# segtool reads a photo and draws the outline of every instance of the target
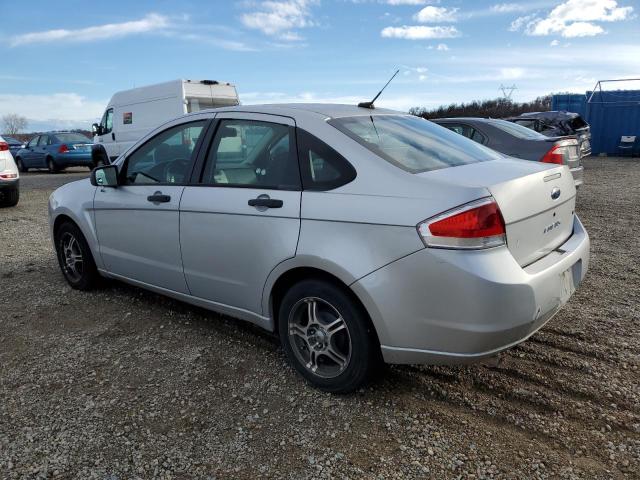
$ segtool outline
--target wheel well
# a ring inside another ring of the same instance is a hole
[[[363,312],[378,345],[380,344],[375,326],[362,302],[349,286],[337,277],[325,271],[310,267],[299,267],[290,270],[281,275],[272,287],[270,301],[273,314],[273,320],[275,333],[278,333],[278,320],[279,308],[282,300],[288,289],[300,281],[310,279],[317,279],[326,281],[335,285],[344,291],[358,306]]]
[[[69,222],[75,225],[80,229],[76,222],[74,222],[72,218],[66,215],[62,214],[58,216],[57,216],[54,222],[53,231],[54,235],[54,239],[58,230],[63,223],[68,222]]]

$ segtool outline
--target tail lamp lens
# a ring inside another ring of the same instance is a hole
[[[493,198],[489,198],[470,203],[432,218],[421,223],[417,226],[419,234],[427,247],[461,249],[478,249],[489,248],[506,244],[506,236],[504,220],[497,204]]]
[[[62,144],[59,148],[58,151],[58,153],[67,153],[69,150],[68,146],[66,144]]]
[[[5,151],[9,150],[9,146],[8,143],[4,142],[0,142],[0,151]]]
[[[555,145],[545,154],[541,161],[544,163],[558,164],[560,165],[564,164],[564,155],[562,149],[564,148],[556,145]]]

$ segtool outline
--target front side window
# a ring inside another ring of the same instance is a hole
[[[40,136],[40,138],[38,142],[38,146],[47,146],[49,143],[49,137],[46,135],[42,135],[44,136]]]
[[[329,121],[329,123],[377,155],[394,165],[408,172],[415,173],[497,159],[501,158],[500,154],[464,137],[421,118],[407,115],[369,115],[363,116],[337,118]]]
[[[106,110],[101,121],[102,133],[103,134],[109,133],[112,131],[113,127],[113,109],[111,108],[107,110]]]
[[[32,148],[36,146],[38,143],[40,137],[34,137],[28,142],[27,146],[28,148]]]
[[[257,188],[295,190],[300,188],[300,179],[291,127],[269,122],[249,120],[221,120],[218,127],[209,150],[201,182],[209,185],[250,187]]]
[[[135,185],[162,184],[183,184],[187,182],[191,171],[192,159],[195,146],[205,126],[206,121],[198,121],[172,127],[155,136],[137,149],[127,158],[123,175],[125,184]]]
[[[352,181],[356,176],[356,172],[352,165],[342,156],[332,148],[321,140],[302,129],[297,129],[298,148],[303,184],[305,190],[326,190],[336,188]]]

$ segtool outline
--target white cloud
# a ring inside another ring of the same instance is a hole
[[[432,3],[439,3],[439,0],[429,1],[431,0],[386,0],[386,3],[390,5],[422,5]]]
[[[557,6],[545,17],[541,17],[533,15],[518,18],[511,23],[510,30],[515,31],[523,29],[526,35],[537,36],[545,36],[553,34],[558,34],[567,38],[593,36],[606,32],[601,26],[593,22],[614,22],[631,18],[633,11],[633,7],[619,7],[616,0],[568,0]]]
[[[560,42],[558,41],[560,40],[555,39],[550,42],[550,46],[553,47],[558,46]]]
[[[315,24],[312,17],[311,6],[316,3],[316,0],[282,0],[280,1],[270,0],[259,2],[257,11],[241,14],[241,21],[246,27],[262,31],[264,34],[277,37],[282,40],[289,41],[297,41],[302,39],[293,29],[297,29],[310,27]]]
[[[417,13],[414,17],[414,19],[422,23],[430,23],[453,22],[457,21],[457,14],[458,8],[454,8],[448,9],[444,7],[426,6]]]
[[[420,75],[419,78],[420,81],[423,81],[427,79],[427,76],[425,75]]]
[[[399,27],[386,27],[381,32],[381,36],[387,38],[399,38],[413,40],[448,38],[454,38],[460,36],[460,32],[453,26],[403,26]]]
[[[502,3],[500,4],[496,4],[490,7],[490,11],[497,13],[509,13],[523,11],[527,9],[526,5],[514,3]]]
[[[441,43],[437,45],[436,50],[441,51],[448,51],[449,49],[448,45],[443,43]]]
[[[16,113],[29,118],[29,130],[57,129],[70,128],[82,128],[89,129],[91,124],[100,118],[107,103],[106,99],[101,101],[91,100],[76,93],[54,93],[50,94],[0,94],[0,111]]]
[[[38,32],[27,33],[15,36],[9,40],[12,47],[23,45],[61,41],[85,42],[119,37],[155,31],[166,28],[169,24],[169,19],[167,16],[151,13],[139,20],[95,26],[72,30],[68,29],[56,29]]]

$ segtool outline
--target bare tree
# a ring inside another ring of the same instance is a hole
[[[26,128],[28,123],[26,118],[20,115],[11,113],[13,114],[5,114],[0,120],[2,125],[2,131],[9,135],[14,135],[18,133]]]

